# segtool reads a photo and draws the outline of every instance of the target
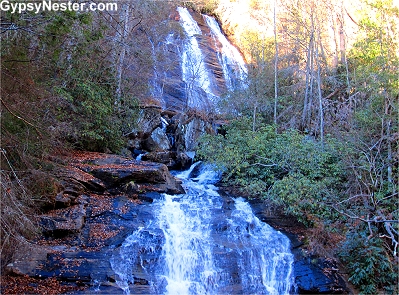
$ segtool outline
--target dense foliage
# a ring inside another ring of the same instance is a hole
[[[244,119],[231,123],[227,128],[225,137],[221,135],[215,136],[207,135],[201,138],[198,156],[207,159],[225,172],[224,180],[240,187],[246,192],[255,197],[266,198],[283,207],[287,213],[294,215],[307,224],[311,224],[316,220],[328,218],[332,220],[337,217],[337,212],[333,212],[330,207],[337,199],[337,192],[344,181],[345,175],[340,158],[341,150],[339,146],[332,141],[322,144],[309,137],[302,135],[297,130],[289,130],[280,134],[276,133],[274,125],[262,126],[253,131],[250,120]]]
[[[397,263],[392,263],[392,258],[385,248],[383,237],[368,237],[363,229],[360,227],[355,230],[349,232],[346,240],[343,244],[339,254],[342,260],[346,265],[351,275],[349,279],[352,283],[360,287],[361,291],[365,294],[377,294],[380,290],[388,294],[393,294],[397,293],[398,271],[399,271]]]
[[[266,37],[248,25],[236,42],[250,57],[247,87],[226,95],[219,107],[231,121],[224,136],[205,135],[200,142],[198,154],[223,169],[226,183],[239,187],[246,193],[256,197],[268,199],[319,233],[310,243],[334,247],[350,273],[350,280],[365,294],[381,292],[398,293],[398,231],[399,135],[398,130],[399,80],[398,7],[390,0],[361,1],[363,16],[356,21],[357,38],[350,50],[345,39],[344,15],[350,14],[333,1],[301,1],[281,0],[273,2],[250,0],[251,14],[272,27],[274,21],[265,22],[263,15],[269,15],[273,5],[278,5],[280,10],[274,29],[274,37]],[[162,52],[152,52],[169,32],[170,5],[176,5],[171,1],[141,1],[121,2],[120,10],[114,13],[52,12],[12,14],[1,12],[1,180],[1,262],[6,264],[16,242],[32,237],[37,232],[32,217],[57,191],[57,182],[52,178],[55,168],[50,156],[68,147],[97,151],[118,152],[124,145],[123,133],[129,133],[137,118],[137,100],[148,97],[148,81],[153,72],[154,55],[162,61]],[[235,3],[240,1],[196,0],[182,3],[203,12],[218,16],[221,2]],[[335,48],[331,48],[325,32],[335,30]],[[346,232],[336,239],[336,233]]]
[[[114,106],[115,81],[113,80],[110,61],[105,60],[107,52],[101,41],[106,30],[101,23],[96,23],[90,14],[79,14],[75,12],[49,13],[38,16],[20,15],[19,19],[13,20],[14,25],[23,27],[30,26],[36,27],[35,36],[24,31],[10,32],[5,31],[2,40],[2,71],[6,74],[2,77],[3,91],[6,98],[2,103],[25,114],[21,116],[28,120],[36,120],[47,111],[48,119],[46,123],[52,125],[59,133],[59,140],[67,139],[75,147],[92,150],[101,150],[110,149],[115,151],[121,148],[122,133],[118,121],[119,116]],[[14,105],[18,99],[12,97],[13,93],[18,93],[23,96],[23,101],[31,101],[33,108],[28,113]],[[17,78],[31,93],[20,93],[16,87],[21,87],[10,81]],[[3,120],[4,132],[16,133],[6,127],[13,124]],[[44,108],[36,103],[37,97],[47,103]],[[5,117],[18,122],[18,117]],[[39,129],[47,129],[38,121]]]

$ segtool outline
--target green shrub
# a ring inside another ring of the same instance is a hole
[[[224,171],[224,181],[240,186],[244,192],[266,198],[277,204],[282,205],[286,212],[296,216],[300,220],[309,225],[316,219],[324,219],[327,215],[331,218],[338,218],[337,214],[328,206],[337,198],[337,191],[345,176],[339,157],[340,146],[331,140],[328,140],[323,144],[307,137],[294,130],[286,131],[281,134],[277,134],[274,126],[263,126],[256,131],[252,131],[249,119],[243,119],[232,122],[227,128],[226,136],[216,135],[218,136],[206,135],[200,139],[198,156],[214,164]]]
[[[383,239],[377,236],[372,237],[368,237],[367,229],[359,227],[349,232],[346,240],[343,244],[339,253],[342,260],[350,274],[349,281],[360,288],[361,294],[377,294],[382,290],[388,294],[397,294],[398,288],[398,270],[397,265],[391,259],[385,248]]]
[[[232,122],[227,128],[225,135],[206,135],[201,138],[198,153],[199,157],[214,164],[223,171],[223,180],[230,185],[239,185],[243,191],[254,197],[265,198],[282,207],[286,213],[296,216],[298,220],[320,233],[322,228],[321,236],[310,237],[309,245],[321,252],[320,245],[324,247],[337,247],[341,258],[350,273],[350,281],[360,289],[363,294],[373,294],[383,291],[391,294],[397,292],[398,268],[394,242],[387,231],[388,224],[373,222],[374,218],[381,218],[385,215],[397,221],[397,204],[393,200],[395,189],[388,185],[381,179],[383,185],[371,195],[364,194],[351,197],[350,189],[355,176],[361,177],[359,181],[367,182],[367,178],[361,174],[347,175],[345,167],[357,167],[357,174],[364,168],[366,176],[371,170],[369,161],[363,161],[363,154],[359,154],[346,143],[327,137],[323,144],[292,129],[279,134],[273,126],[262,126],[253,132],[251,120],[246,118]],[[341,245],[337,244],[343,237],[334,235],[338,232],[347,231],[346,241]],[[392,223],[390,229],[397,239],[397,223]],[[370,226],[364,219],[371,219]]]

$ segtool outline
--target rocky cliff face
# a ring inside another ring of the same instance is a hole
[[[176,112],[162,110],[161,108],[148,107],[142,108],[138,127],[129,134],[128,149],[133,157],[141,160],[158,162],[166,165],[170,169],[186,169],[191,165],[194,157],[194,151],[199,137],[204,134],[214,134],[217,130],[224,122],[216,119],[211,116],[206,116],[203,112],[199,111]]]

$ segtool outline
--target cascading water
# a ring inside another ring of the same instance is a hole
[[[213,185],[218,179],[218,174],[211,169],[205,167],[198,169],[200,163],[196,163],[188,170],[175,175],[183,180],[186,195],[165,195],[152,203],[153,220],[147,225],[136,230],[126,240],[111,260],[111,265],[118,276],[117,283],[128,295],[133,283],[143,277],[150,283],[145,293],[163,294],[289,294],[293,284],[293,256],[290,252],[289,239],[255,217],[248,203],[243,198],[237,198],[232,203],[219,195],[217,187]],[[190,178],[194,169],[201,171],[196,177]]]
[[[178,9],[181,19],[182,26],[188,38],[188,42],[184,46],[184,50],[182,56],[182,62],[183,80],[186,84],[186,89],[188,106],[199,108],[207,107],[210,102],[214,102],[216,97],[212,92],[210,74],[204,63],[204,58],[195,35],[202,35],[201,30],[186,8],[179,7]]]
[[[244,60],[239,52],[227,39],[216,21],[213,17],[191,12],[186,8],[178,7],[173,21],[178,21],[183,32],[175,31],[165,36],[165,40],[157,42],[149,38],[151,47],[154,73],[150,80],[149,95],[159,101],[165,109],[184,111],[190,108],[211,112],[217,112],[217,103],[226,92],[245,87],[247,72]]]
[[[217,56],[220,64],[222,65],[223,72],[228,90],[233,90],[245,86],[244,82],[247,76],[247,71],[245,63],[241,55],[237,49],[230,43],[222,32],[219,25],[216,20],[212,17],[204,15],[206,22],[211,30],[211,33],[215,41],[215,47],[219,49]],[[217,45],[221,43],[221,46]]]
[[[110,262],[115,275],[116,283],[125,294],[273,294],[277,295],[289,293],[293,285],[293,261],[288,238],[255,217],[248,203],[242,198],[233,199],[219,194],[217,187],[213,184],[219,180],[218,173],[209,168],[203,167],[201,163],[196,163],[188,170],[175,175],[182,180],[186,193],[182,195],[157,195],[152,203],[138,211],[143,217],[138,216],[139,225],[114,252]],[[214,109],[220,94],[224,91],[243,87],[247,72],[241,55],[228,41],[213,18],[204,15],[204,21],[200,27],[186,8],[178,8],[179,21],[184,31],[183,40],[180,34],[169,34],[163,45],[165,56],[179,58],[181,70],[177,67],[171,67],[167,62],[161,66],[154,66],[155,76],[153,83],[158,79],[161,83],[153,89],[153,95],[161,96],[166,105],[184,110],[188,107],[194,107],[201,110]],[[198,127],[193,120],[186,127],[185,140],[187,149],[191,147],[187,144],[195,141],[193,135]],[[155,54],[157,44],[152,42],[154,64],[158,61]],[[162,119],[162,128],[166,133],[167,121]],[[204,42],[214,43],[210,46],[204,46]],[[184,102],[185,106],[176,107]],[[165,67],[170,70],[160,71]]]

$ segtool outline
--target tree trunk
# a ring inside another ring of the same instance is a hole
[[[277,127],[277,113],[278,93],[278,81],[277,77],[278,63],[278,48],[277,37],[276,18],[276,2],[278,1],[275,1],[274,6],[274,32],[275,50],[275,54],[274,73],[274,86],[275,90],[274,104],[274,123]]]
[[[311,79],[312,61],[311,49],[313,46],[313,33],[310,37],[309,43],[309,47],[307,53],[306,69],[305,86],[305,90],[304,103],[302,115],[302,127],[304,130],[308,127],[307,122],[308,113],[309,107],[309,94],[310,84],[312,84],[308,81]]]
[[[254,104],[253,115],[253,122],[252,131],[255,132],[256,126],[256,114],[257,104]]]
[[[129,30],[129,19],[130,3],[128,2],[124,2],[123,5],[124,8],[123,13],[123,23],[122,27],[123,27],[121,31],[119,41],[121,48],[121,49],[117,65],[116,74],[117,85],[115,93],[116,98],[115,102],[115,106],[119,107],[120,106],[122,91],[121,92],[122,83],[122,79],[123,67],[126,51],[126,40],[128,36]]]
[[[344,25],[344,21],[343,14],[344,14],[343,7],[341,7],[341,15],[339,19],[339,23],[340,45],[340,50],[341,64],[345,65],[346,75],[347,88],[349,92],[350,87],[349,72],[348,64],[346,56],[346,41]]]
[[[320,123],[319,121],[320,127],[320,140],[323,146],[324,140],[324,124],[323,105],[323,101],[321,89],[321,68],[319,56],[319,44],[317,43],[315,47],[316,60],[317,64],[317,83],[318,89],[319,109],[319,117]],[[320,33],[318,33],[318,38],[320,43]]]

